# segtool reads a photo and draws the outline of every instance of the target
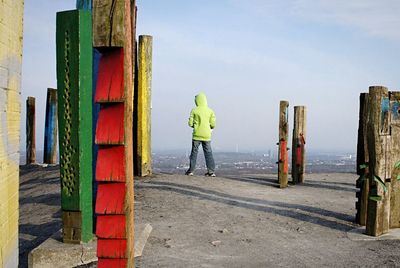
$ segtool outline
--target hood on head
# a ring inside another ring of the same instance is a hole
[[[203,93],[199,93],[199,94],[195,96],[195,102],[196,106],[207,106],[207,99],[205,94]]]

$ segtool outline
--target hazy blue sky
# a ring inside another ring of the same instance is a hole
[[[290,104],[290,133],[292,129],[293,105],[307,105],[307,145],[309,149],[330,151],[337,150],[355,151],[358,123],[359,92],[367,91],[369,85],[384,85],[393,90],[399,90],[400,84],[399,68],[400,58],[400,1],[396,0],[333,0],[329,1],[319,0],[218,0],[191,1],[173,0],[137,0],[138,10],[138,33],[154,35],[153,56],[152,121],[153,149],[190,149],[191,130],[187,125],[188,115],[194,104],[194,96],[201,91],[208,95],[209,106],[215,110],[217,118],[217,127],[213,134],[213,145],[215,150],[246,150],[275,148],[278,134],[278,109],[280,100],[288,100]],[[37,149],[43,148],[43,136],[46,87],[56,87],[55,58],[55,11],[74,9],[75,0],[25,0],[25,6],[22,98],[23,102],[22,133],[25,128],[25,100],[28,95],[37,96]],[[25,137],[23,132],[21,144],[25,144]]]

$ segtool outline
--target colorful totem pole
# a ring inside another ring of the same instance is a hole
[[[361,93],[360,96],[359,119],[358,137],[357,154],[357,173],[360,177],[355,186],[359,189],[356,193],[357,202],[356,203],[356,223],[357,223],[365,227],[367,218],[367,211],[369,188],[369,183],[367,179],[369,170],[368,166],[369,160],[367,138],[367,127],[369,108],[368,104],[369,102],[369,98],[368,93]]]
[[[45,121],[44,144],[44,148],[43,163],[48,164],[56,164],[57,158],[57,90],[55,89],[48,88],[47,94],[46,109]]]
[[[138,85],[135,96],[135,109],[138,117],[134,119],[135,122],[137,133],[135,141],[136,148],[135,159],[136,166],[135,167],[135,175],[140,176],[147,176],[152,174],[151,140],[151,91],[152,69],[152,36],[139,36],[138,70]]]
[[[304,183],[305,163],[306,163],[305,158],[306,131],[306,107],[302,106],[294,106],[294,124],[292,142],[292,171],[291,175],[292,177],[293,183]]]
[[[360,96],[360,121],[359,131],[357,164],[359,165],[358,172],[361,176],[357,183],[361,191],[357,193],[358,201],[356,205],[357,211],[357,222],[363,224],[366,213],[366,234],[374,236],[379,236],[388,232],[390,228],[396,228],[400,227],[400,178],[399,174],[400,168],[400,92],[389,92],[387,88],[380,86],[374,86],[369,88],[369,93]],[[367,177],[368,181],[364,181],[363,177]]]
[[[286,101],[280,101],[279,124],[279,142],[277,143],[278,147],[278,182],[281,188],[287,187],[288,183],[288,146],[287,148],[288,140],[288,130],[289,126],[288,121],[288,109],[289,103]]]
[[[134,237],[133,148],[133,79],[135,60],[135,1],[127,0],[93,0],[93,47],[99,49],[102,55],[100,61],[95,98],[96,102],[100,104],[100,110],[96,128],[96,134],[95,141],[99,148],[96,167],[96,178],[98,185],[96,204],[97,223],[96,232],[98,239],[97,245],[98,267],[134,267]]]
[[[61,199],[63,230],[63,241],[70,243],[88,242],[93,237],[92,206],[92,79],[92,21],[90,12],[81,10],[74,10],[57,13],[57,64],[59,143],[60,153]]]
[[[34,164],[36,161],[36,137],[35,139],[36,133],[36,127],[35,120],[36,116],[35,105],[35,98],[33,97],[28,97],[26,101],[26,164]]]

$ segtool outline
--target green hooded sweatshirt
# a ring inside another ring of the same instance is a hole
[[[195,103],[197,107],[192,109],[191,113],[189,118],[188,125],[193,128],[193,140],[204,141],[211,141],[211,129],[214,129],[216,125],[216,118],[213,110],[208,107],[206,95],[203,93],[199,93],[195,98]]]

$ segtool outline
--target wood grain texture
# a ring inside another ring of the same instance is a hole
[[[279,140],[278,144],[279,148],[278,153],[278,181],[280,188],[285,188],[288,184],[288,151],[287,145],[288,139],[288,130],[289,126],[288,119],[288,109],[289,103],[286,101],[280,101],[279,120]]]
[[[95,101],[99,103],[104,102],[123,102],[124,98],[124,81],[123,66],[124,62],[123,49],[119,48],[108,50],[108,51],[102,55],[99,64],[99,69],[98,78],[97,82],[96,89]]]
[[[98,186],[97,196],[95,210],[96,214],[101,214],[106,215],[104,214],[113,215],[118,214],[122,215],[124,214],[126,191],[125,187],[125,183],[99,183]]]
[[[369,98],[368,93],[361,93],[360,96],[359,121],[358,135],[357,150],[357,174],[366,178],[368,178],[369,169],[368,165],[369,161],[368,149],[367,136],[367,131],[369,108]],[[363,180],[358,180],[356,187],[359,189],[356,195],[357,200],[356,205],[356,223],[357,223],[365,227],[367,218],[368,199],[369,193],[369,183],[367,179]],[[367,166],[364,168],[360,168],[362,164]]]
[[[121,182],[125,182],[125,161],[124,163],[125,155],[125,150],[124,146],[101,146],[98,152],[96,168],[96,181],[108,181]]]
[[[400,92],[390,91],[390,109],[391,137],[391,153],[392,167],[391,182],[390,205],[390,228],[400,228],[400,182],[397,178],[400,174],[400,168],[395,168],[396,163],[400,163]]]
[[[153,40],[152,36],[142,35],[139,38],[138,69],[138,77],[137,101],[137,105],[136,109],[137,113],[137,120],[135,121],[137,133],[136,134],[135,144],[136,152],[135,151],[136,161],[135,174],[139,176],[148,176],[152,174],[151,140],[151,92],[152,70],[152,44]]]
[[[391,143],[389,117],[389,110],[386,103],[389,98],[389,94],[387,88],[379,86],[375,86],[369,88],[369,116],[367,132],[369,159],[369,182],[370,194],[382,196],[382,201],[377,201],[369,200],[368,205],[366,233],[372,236],[379,236],[388,232],[389,228],[390,210],[390,182],[385,181],[390,180],[391,172],[391,162],[390,157]],[[382,186],[377,183],[373,176],[379,176],[385,183],[389,191],[385,192]]]
[[[292,170],[291,174],[293,183],[303,183],[304,179],[306,160],[305,154],[306,134],[306,106],[294,106],[294,122],[292,140]]]
[[[126,34],[130,34],[131,25],[127,29],[125,24],[126,19],[130,18],[130,9],[129,12],[126,9],[126,2],[129,0],[93,0],[93,47],[126,47]]]
[[[66,211],[80,211],[82,215],[82,234],[81,241],[86,242],[92,238],[93,232],[92,181],[92,49],[91,12],[82,10],[57,12],[57,29],[56,33],[57,53],[58,122],[59,126],[60,169],[62,186],[61,191],[61,201],[62,209]]]
[[[36,117],[35,98],[33,97],[28,97],[26,101],[26,164],[32,164],[36,162],[36,124],[35,125]]]
[[[114,258],[118,259],[121,258],[126,258],[127,256],[127,240],[125,239],[98,239],[97,246],[97,256],[100,258]]]
[[[126,238],[126,217],[123,215],[100,215],[97,219],[97,225],[96,234],[98,238],[113,239],[121,239]]]
[[[125,140],[124,138],[125,134],[124,127],[124,103],[117,103],[115,104],[103,104],[100,109],[96,130],[96,136],[95,140],[96,144],[101,145],[120,145],[124,144]]]
[[[127,267],[127,259],[113,259],[99,258],[98,261],[97,267],[100,268],[122,268]]]

